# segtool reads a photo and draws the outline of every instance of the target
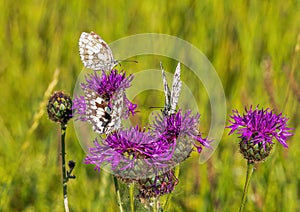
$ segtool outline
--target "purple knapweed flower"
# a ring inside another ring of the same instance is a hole
[[[238,134],[240,139],[241,139],[240,146],[241,151],[245,158],[252,162],[257,162],[262,160],[268,156],[272,147],[274,138],[282,145],[286,148],[288,147],[286,142],[289,137],[293,135],[290,131],[292,128],[287,127],[288,118],[282,116],[282,112],[278,115],[274,113],[269,108],[265,109],[258,109],[258,106],[253,110],[251,105],[249,109],[245,108],[245,114],[241,115],[239,114],[238,110],[233,110],[233,114],[231,117],[230,124],[227,128],[231,129],[229,135],[235,132]]]
[[[116,92],[121,89],[125,89],[130,87],[130,83],[133,79],[133,75],[129,75],[127,78],[125,70],[120,73],[119,74],[117,70],[113,70],[110,72],[102,71],[102,75],[97,74],[97,72],[92,73],[87,75],[85,78],[86,83],[81,83],[81,87],[84,89],[89,89],[94,91],[100,95],[105,97],[109,99],[111,99]]]
[[[209,144],[211,141],[207,140],[206,138],[202,138],[201,134],[198,129],[200,115],[198,113],[194,116],[191,115],[191,111],[189,109],[184,115],[180,109],[178,112],[173,114],[169,116],[164,116],[159,114],[155,118],[155,122],[151,125],[153,132],[153,136],[157,138],[161,141],[171,144],[176,145],[176,147],[173,158],[176,158],[177,161],[181,160],[182,161],[186,159],[190,154],[192,150],[193,146],[197,148],[198,153],[201,153],[203,147],[211,148]]]
[[[96,72],[89,74],[85,77],[85,83],[81,83],[81,88],[85,91],[89,90],[94,92],[106,101],[107,101],[110,108],[112,107],[110,100],[121,90],[125,90],[131,86],[131,82],[133,79],[133,74],[126,77],[126,73],[124,71],[119,74],[117,70],[113,70],[107,74],[105,71],[102,71],[102,75],[97,74]],[[78,120],[79,119],[83,121],[86,121],[86,102],[84,96],[77,96],[73,102],[73,108],[78,116]],[[125,94],[123,97],[124,107],[124,118],[128,118],[130,114],[134,115],[137,105],[130,102]]]
[[[73,105],[72,107],[74,115],[78,117],[75,118],[78,119],[82,121],[87,121],[88,117],[86,115],[86,111],[87,107],[84,96],[77,96],[73,101]]]
[[[92,125],[93,129],[96,133],[103,134],[103,133],[108,134],[117,129],[121,128],[121,122],[122,118],[127,119],[131,113],[134,116],[137,105],[130,102],[125,94],[125,89],[129,87],[132,80],[134,76],[125,77],[126,73],[124,72],[118,73],[117,70],[113,70],[109,72],[102,71],[102,76],[98,75],[95,71],[93,74],[88,74],[85,78],[85,82],[81,83],[81,87],[84,91],[84,95],[78,96],[73,100],[73,112],[77,120],[86,121]]]
[[[86,164],[94,164],[96,170],[100,171],[101,166],[109,164],[113,173],[123,178],[139,179],[151,176],[167,166],[168,162],[172,155],[171,149],[169,145],[162,141],[157,141],[149,132],[141,131],[138,127],[132,128],[131,128],[114,132],[100,143],[97,139],[94,142],[95,147],[90,148],[88,156],[84,159]]]

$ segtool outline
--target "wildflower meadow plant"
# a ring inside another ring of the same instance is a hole
[[[114,58],[111,50],[104,40],[94,32],[88,33],[83,32],[79,39],[79,52],[82,63],[86,68],[94,70],[89,74],[85,75],[85,80],[80,85],[82,93],[76,94],[72,104],[73,113],[75,120],[88,123],[95,133],[94,146],[90,147],[84,162],[95,166],[95,170],[99,172],[103,166],[109,167],[114,177],[117,200],[120,211],[124,211],[119,181],[129,185],[130,189],[130,209],[134,212],[134,185],[136,185],[139,192],[138,197],[145,207],[150,207],[154,212],[162,208],[159,201],[159,197],[166,194],[170,195],[179,181],[175,167],[188,158],[194,149],[200,154],[203,148],[210,148],[210,141],[202,136],[198,129],[200,114],[192,115],[192,111],[188,110],[185,112],[177,106],[182,83],[180,79],[181,70],[179,62],[176,68],[171,90],[169,88],[163,68],[161,63],[162,77],[165,95],[165,105],[163,110],[154,118],[154,122],[143,128],[137,125],[126,128],[121,124],[123,120],[135,115],[137,106],[127,98],[126,91],[131,85],[134,75],[126,76],[126,71],[119,71],[113,68],[119,63]],[[167,200],[164,207],[166,211]],[[75,165],[70,161],[70,166]]]
[[[89,149],[84,161],[85,164],[92,164],[99,173],[104,166],[109,167],[114,179],[117,201],[120,211],[123,211],[122,191],[119,185],[120,181],[129,187],[130,210],[135,211],[135,197],[147,208],[151,211],[167,211],[168,202],[178,182],[179,164],[186,160],[194,151],[200,154],[204,148],[209,148],[212,141],[204,137],[198,128],[200,123],[200,113],[192,114],[192,110],[184,110],[177,106],[182,86],[180,62],[176,65],[171,89],[169,88],[163,67],[161,62],[162,79],[165,98],[165,104],[161,112],[156,114],[152,122],[143,128],[139,126],[124,127],[121,122],[136,114],[137,105],[130,101],[126,95],[126,91],[132,84],[134,75],[126,75],[126,71],[119,71],[113,68],[120,62],[114,59],[112,52],[107,44],[100,36],[93,32],[89,33],[83,32],[79,39],[79,55],[84,66],[94,72],[85,75],[85,79],[80,85],[82,91],[81,94],[76,94],[73,100],[67,95],[60,91],[55,93],[50,97],[47,107],[49,119],[61,124],[61,145],[63,188],[63,194],[65,211],[69,211],[67,192],[67,182],[75,177],[72,173],[76,164],[72,159],[68,163],[69,170],[66,170],[65,154],[65,134],[68,121],[73,118],[82,122],[87,122],[94,132],[93,145]],[[277,140],[284,148],[288,148],[287,139],[293,135],[292,129],[287,126],[288,119],[281,114],[276,115],[270,108],[264,109],[255,108],[251,107],[242,114],[234,110],[229,122],[230,135],[234,133],[238,135],[240,152],[247,161],[247,171],[240,211],[244,210],[247,192],[254,164],[264,161],[269,155]],[[159,197],[167,195],[163,204],[161,204]],[[139,193],[135,196],[135,187]]]
[[[63,180],[62,184],[63,190],[63,195],[65,211],[68,212],[69,210],[67,192],[67,183],[70,179],[74,179],[75,177],[72,173],[76,163],[72,160],[68,161],[69,170],[66,170],[65,157],[65,137],[67,125],[68,121],[72,118],[72,100],[69,95],[66,94],[60,91],[58,91],[53,93],[49,99],[47,106],[47,110],[49,119],[55,122],[60,123],[61,127],[61,153],[62,161],[61,159],[62,165],[61,163],[62,169],[62,176]]]
[[[180,77],[180,64],[178,64],[175,76],[176,83],[173,83],[172,92],[167,96],[170,107],[165,107],[164,111],[156,116],[153,123],[142,129],[138,126],[126,128],[122,126],[122,119],[126,119],[131,115],[135,115],[137,105],[129,101],[125,94],[126,89],[130,87],[133,75],[126,76],[126,72],[114,70],[98,72],[86,75],[85,81],[80,84],[83,91],[83,95],[76,96],[73,102],[74,117],[78,120],[90,123],[92,128],[98,135],[94,140],[94,147],[90,147],[87,155],[85,159],[85,163],[95,165],[95,169],[100,172],[102,166],[109,166],[114,178],[120,211],[123,210],[118,181],[119,180],[128,184],[133,190],[135,182],[139,191],[138,199],[146,206],[151,207],[160,207],[158,197],[166,194],[170,194],[174,189],[178,182],[178,178],[176,177],[174,167],[189,157],[194,148],[200,154],[203,147],[209,148],[210,141],[202,137],[198,129],[200,114],[192,115],[191,111],[184,112],[180,109],[176,110],[181,84]],[[132,212],[134,209],[134,192],[130,192],[130,205]],[[167,85],[165,80],[165,88],[166,90]]]
[[[283,147],[288,148],[287,139],[293,135],[291,131],[292,129],[287,126],[288,118],[282,116],[282,113],[277,115],[270,108],[264,109],[259,109],[258,105],[254,110],[251,105],[249,109],[245,108],[245,112],[241,115],[237,110],[233,110],[233,115],[231,116],[230,125],[227,127],[231,129],[228,135],[235,133],[239,135],[240,142],[239,144],[241,153],[247,161],[248,166],[246,179],[242,201],[240,211],[243,211],[244,209],[248,187],[253,170],[253,165],[260,162],[265,160],[269,155],[272,148],[274,144],[274,140],[277,140]]]
[[[209,143],[213,142],[206,139],[208,138],[202,138],[202,136],[198,129],[199,124],[200,114],[197,114],[193,116],[190,114],[193,113],[189,110],[184,114],[181,109],[179,111],[169,116],[163,116],[159,114],[155,117],[152,125],[151,125],[154,136],[168,143],[176,143],[178,150],[175,151],[175,156],[181,158],[179,154],[183,155],[184,153],[188,153],[182,161],[188,157],[191,150],[194,146],[197,150],[200,154],[203,148],[203,147],[210,148]],[[179,141],[177,141],[177,138],[180,138]]]
[[[171,145],[161,140],[156,140],[156,138],[152,136],[150,132],[141,131],[138,127],[132,127],[128,129],[122,129],[109,134],[100,144],[96,137],[94,143],[96,148],[91,148],[88,155],[85,160],[85,164],[94,164],[96,169],[99,171],[102,164],[110,164],[113,173],[123,179],[128,181],[136,181],[146,176],[152,175],[162,169],[168,166],[168,162],[172,156]]]
[[[74,113],[76,114],[76,118],[82,121],[86,121],[92,124],[94,131],[100,134],[107,134],[114,130],[120,128],[122,118],[127,119],[130,114],[134,116],[137,105],[130,102],[126,96],[124,92],[129,87],[132,80],[133,76],[126,77],[126,72],[118,73],[118,70],[113,70],[108,73],[102,70],[102,75],[97,74],[96,72],[92,74],[88,74],[85,79],[85,82],[81,83],[81,87],[84,92],[84,95],[78,96],[74,99],[73,104]]]

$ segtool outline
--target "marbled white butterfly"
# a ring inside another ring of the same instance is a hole
[[[163,113],[164,116],[168,116],[175,113],[176,112],[176,108],[178,101],[182,84],[182,83],[180,79],[180,64],[179,62],[177,66],[174,75],[172,87],[172,91],[170,93],[170,91],[166,78],[163,67],[161,62],[160,64],[162,72],[162,76],[164,88],[165,98],[165,104],[164,108]]]
[[[96,93],[96,92],[89,89],[85,89],[84,94],[85,92],[85,99],[87,108],[86,109],[86,115],[88,118],[88,122],[91,123],[95,132],[102,134],[102,133],[109,134],[111,131],[119,129],[121,126],[121,120],[123,105],[123,97],[124,93],[123,89],[115,93],[111,100],[107,100]],[[108,102],[111,101],[112,105],[110,109]]]
[[[79,39],[79,51],[81,60],[86,68],[88,68],[96,71],[97,70],[104,70],[109,71],[113,69],[113,67],[117,65],[118,63],[114,58],[112,52],[110,48],[104,40],[98,35],[94,32],[89,33],[83,32],[82,33]]]

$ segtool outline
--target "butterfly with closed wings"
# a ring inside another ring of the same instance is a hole
[[[98,94],[94,91],[89,89],[84,90],[85,95],[86,109],[86,115],[88,118],[88,122],[92,124],[94,131],[101,134],[106,133],[104,134],[109,134],[111,131],[119,129],[121,126],[121,121],[123,106],[123,98],[124,92],[122,88],[113,96],[111,100],[108,100]],[[113,106],[109,107],[109,102],[111,102]]]
[[[81,60],[85,67],[91,69],[95,71],[100,70],[104,70],[109,71],[113,69],[118,63],[114,58],[111,50],[107,43],[98,35],[94,32],[93,31],[89,33],[83,32],[82,33],[79,39],[79,51]]]
[[[162,64],[161,62],[160,64],[162,72],[162,76],[164,88],[165,98],[165,104],[164,109],[162,112],[164,116],[169,116],[175,113],[176,112],[176,108],[178,101],[182,84],[181,80],[180,79],[180,63],[178,63],[178,64],[175,71],[172,86],[172,91],[170,91],[166,78]]]

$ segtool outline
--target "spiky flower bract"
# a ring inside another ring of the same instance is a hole
[[[148,178],[144,179],[140,179],[138,182],[138,186],[139,192],[138,198],[143,202],[148,202],[150,198],[157,197],[167,194],[172,192],[177,184],[178,184],[178,180],[174,173],[174,169],[172,169],[162,174],[158,175]]]
[[[176,146],[173,157],[177,162],[181,162],[187,158],[190,154],[194,146],[197,148],[198,153],[201,153],[203,147],[211,148],[209,144],[211,141],[207,140],[206,138],[202,138],[201,134],[198,129],[200,115],[198,113],[194,116],[191,115],[191,111],[189,109],[184,115],[180,109],[178,112],[173,114],[169,116],[164,116],[159,114],[155,117],[155,121],[151,126],[153,130],[153,136],[164,142],[172,144]]]
[[[57,91],[53,93],[49,99],[47,106],[47,110],[49,119],[55,122],[58,122],[62,124],[67,124],[67,123],[72,117],[72,100],[70,96],[61,91]]]
[[[122,178],[138,179],[148,177],[156,173],[167,166],[172,154],[170,145],[162,141],[157,141],[149,132],[141,131],[138,127],[132,128],[131,128],[114,132],[100,143],[97,138],[94,142],[95,147],[89,149],[89,153],[85,160],[85,164],[94,164],[96,170],[100,171],[101,166],[109,164],[113,173]]]
[[[241,116],[237,110],[233,110],[233,115],[231,116],[230,125],[227,127],[231,129],[229,135],[235,132],[239,135],[240,140],[240,149],[245,158],[251,163],[258,162],[265,159],[269,154],[271,150],[273,145],[273,141],[276,140],[283,146],[287,148],[288,146],[286,142],[289,137],[293,135],[291,132],[292,128],[289,128],[287,125],[288,118],[282,116],[282,113],[277,115],[270,108],[264,109],[258,109],[258,105],[254,110],[251,105],[249,109],[245,108],[245,112]]]

